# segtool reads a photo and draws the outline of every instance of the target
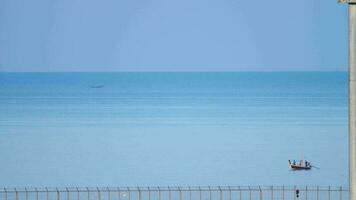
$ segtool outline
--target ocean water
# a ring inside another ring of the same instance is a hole
[[[205,73],[0,73],[0,186],[110,186],[191,185],[338,185],[346,186],[348,182],[347,88],[347,72],[209,72]],[[319,168],[308,171],[290,171],[288,167],[288,159],[301,159],[306,158]]]

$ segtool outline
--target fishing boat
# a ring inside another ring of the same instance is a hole
[[[288,160],[290,168],[293,170],[310,170],[312,167],[311,163],[305,160],[300,160],[300,161],[297,165],[295,161],[293,163],[289,160]]]

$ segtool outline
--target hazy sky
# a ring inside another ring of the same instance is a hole
[[[347,70],[347,5],[336,4],[336,0],[140,0],[0,0],[0,71],[232,71],[319,70]]]

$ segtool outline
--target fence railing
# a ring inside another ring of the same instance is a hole
[[[344,187],[333,187],[329,186],[325,187],[315,186],[203,186],[197,186],[191,187],[186,187],[77,187],[55,188],[0,188],[0,200],[347,200],[349,196],[348,188]]]

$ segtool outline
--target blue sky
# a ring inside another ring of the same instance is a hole
[[[49,0],[0,0],[0,71],[296,71],[343,71],[347,70],[347,6],[336,3],[336,0],[260,0],[256,1],[244,0]]]

